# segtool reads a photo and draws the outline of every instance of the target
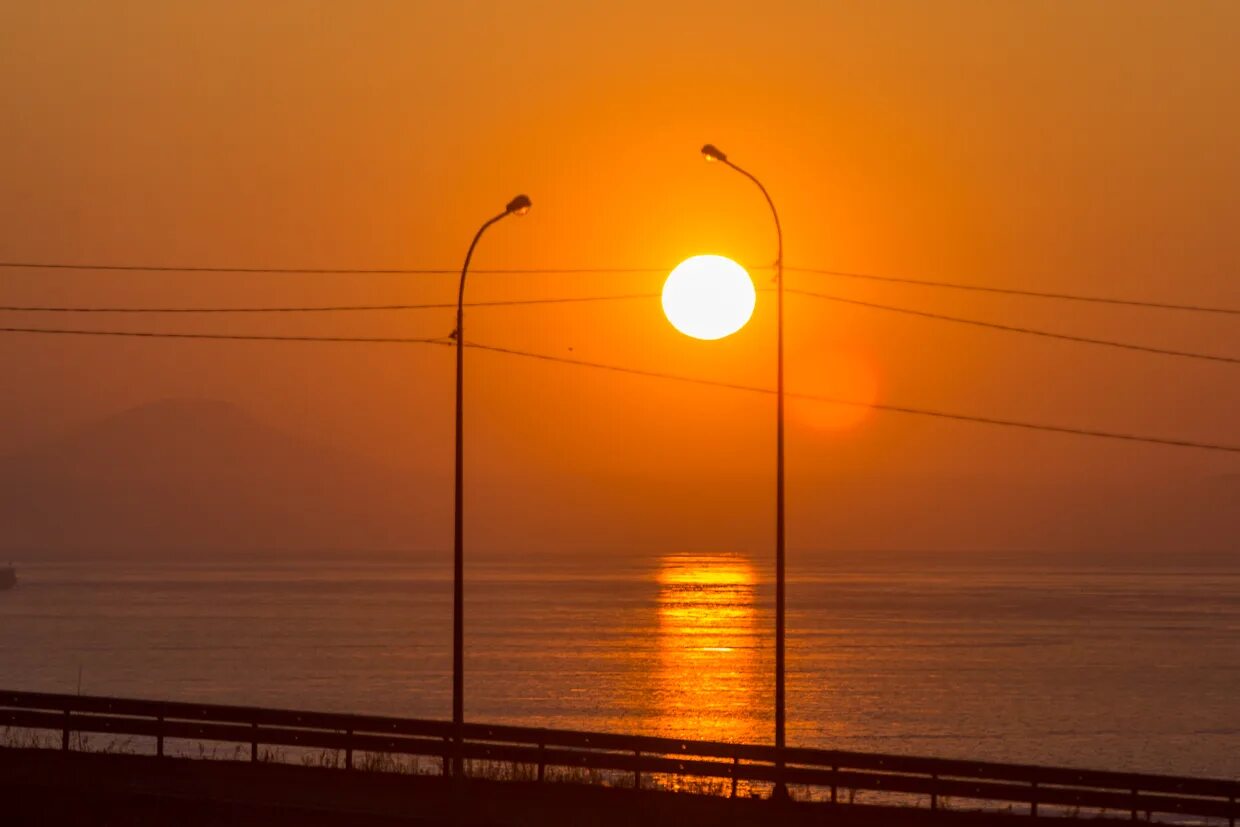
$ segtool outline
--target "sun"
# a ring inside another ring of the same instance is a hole
[[[706,340],[720,339],[739,331],[751,318],[756,302],[756,292],[752,281],[745,269],[731,259],[716,255],[698,255],[686,259],[669,274],[662,291],[662,304],[666,317],[677,330],[691,337]]]

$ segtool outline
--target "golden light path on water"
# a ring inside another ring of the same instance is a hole
[[[764,694],[758,685],[757,648],[760,643],[755,596],[757,579],[750,563],[741,557],[717,555],[676,555],[663,558],[658,575],[657,663],[653,682],[658,720],[655,731],[679,737],[724,741],[751,741],[758,735],[753,731],[753,710]]]

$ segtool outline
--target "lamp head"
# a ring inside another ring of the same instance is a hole
[[[716,161],[727,162],[727,155],[721,151],[712,144],[707,143],[702,147],[701,152],[706,160],[712,162]]]
[[[512,199],[506,206],[506,213],[513,214],[520,216],[525,215],[529,210],[531,206],[531,201],[528,196],[521,194]]]

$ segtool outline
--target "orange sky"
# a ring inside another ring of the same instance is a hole
[[[762,177],[782,211],[787,263],[1006,286],[1240,306],[1240,191],[1239,6],[1233,3],[712,3],[426,2],[8,3],[0,12],[0,259],[318,267],[456,267],[476,226],[519,191],[532,196],[534,210],[489,232],[474,266],[667,266],[704,251],[763,265],[775,252],[762,198],[742,178],[700,160],[697,147],[710,140]],[[0,369],[10,396],[0,413],[0,455],[103,413],[171,395],[230,399],[272,423],[436,478],[450,473],[451,351],[438,348],[174,343],[8,337],[0,340]],[[1234,366],[1127,353],[913,319],[798,297],[788,308],[789,387],[964,412],[1239,443],[1240,386]],[[724,479],[762,521],[770,499],[771,399],[470,352],[470,464],[482,480],[532,480],[518,511],[577,488],[576,474],[600,478],[594,510],[637,485],[659,499],[704,497]],[[793,404],[789,442],[793,510],[826,509],[824,480],[996,475],[1036,482],[1235,472],[1229,457],[874,414],[859,423]],[[709,344],[678,335],[661,317],[657,300],[470,312],[471,340],[751,384],[770,384],[771,293],[761,293],[754,323],[733,338]],[[452,300],[453,277],[82,274],[12,270],[0,272],[5,303],[293,304]],[[928,310],[1184,349],[1240,356],[1240,335],[1231,319],[998,297],[790,274],[788,284]],[[447,334],[451,316],[439,311],[346,317],[141,319],[3,316],[25,324],[414,336]],[[543,277],[475,276],[472,299],[658,291],[661,274]]]

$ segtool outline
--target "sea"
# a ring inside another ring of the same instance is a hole
[[[788,564],[787,704],[789,745],[1234,778],[1240,777],[1240,556],[791,552]],[[166,562],[108,557],[18,562],[19,585],[0,595],[0,688],[369,713],[447,719],[451,710],[451,558],[448,552],[411,555],[335,554],[298,559],[276,556]],[[765,743],[773,739],[774,591],[770,556],[721,552],[630,554],[511,553],[470,556],[465,572],[466,718],[472,721]]]

